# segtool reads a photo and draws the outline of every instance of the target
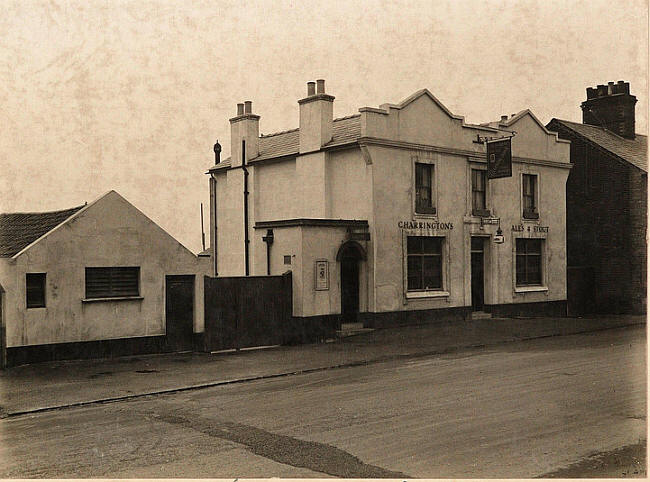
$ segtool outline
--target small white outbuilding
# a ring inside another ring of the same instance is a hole
[[[203,332],[203,276],[209,272],[209,259],[196,256],[115,191],[110,191],[90,204],[56,212],[0,214],[0,312],[2,323],[3,365],[8,366],[39,361],[76,358],[88,358],[192,350],[197,333]]]

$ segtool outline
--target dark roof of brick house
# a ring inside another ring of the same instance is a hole
[[[647,148],[648,137],[637,133],[635,139],[630,139],[624,138],[604,128],[587,124],[578,123],[553,118],[547,127],[552,129],[552,125],[556,123],[571,131],[575,134],[599,146],[619,158],[646,172],[648,171]]]
[[[299,153],[299,128],[260,136],[259,141],[259,155],[255,158],[251,160],[251,162],[287,156],[296,155]],[[325,147],[331,147],[346,144],[357,140],[361,136],[360,114],[334,119],[332,130],[332,140],[325,145]],[[230,163],[230,158],[223,160],[223,163]]]
[[[58,211],[31,213],[14,213],[0,214],[0,257],[11,257],[51,230],[65,221],[85,206],[79,206],[72,208]]]

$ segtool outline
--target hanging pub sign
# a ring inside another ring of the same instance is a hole
[[[487,140],[487,175],[488,179],[508,177],[512,177],[511,137],[494,140]]]

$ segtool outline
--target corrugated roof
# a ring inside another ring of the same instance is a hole
[[[647,173],[648,168],[647,151],[647,135],[636,134],[636,139],[627,139],[601,127],[557,119],[553,119],[549,125],[554,121],[562,125],[568,129],[605,149],[620,158],[626,161]]]
[[[299,128],[260,136],[259,141],[259,155],[250,161],[252,162],[286,156],[295,155],[299,154]],[[340,145],[357,140],[361,136],[360,114],[353,115],[339,118],[333,120],[332,139],[325,147]],[[225,166],[229,165],[230,157],[221,163]],[[221,165],[211,167],[214,168]]]
[[[11,257],[48,232],[63,222],[85,206],[79,206],[73,208],[57,211],[33,213],[14,213],[0,214],[0,257]]]

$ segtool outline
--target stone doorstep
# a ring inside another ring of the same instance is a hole
[[[341,325],[341,329],[336,331],[337,338],[340,338],[357,335],[374,331],[374,328],[364,328],[362,322],[358,322],[354,323],[344,323]]]
[[[489,313],[481,311],[475,311],[471,313],[471,318],[472,320],[483,319],[488,319],[492,318],[492,317],[491,313]]]

